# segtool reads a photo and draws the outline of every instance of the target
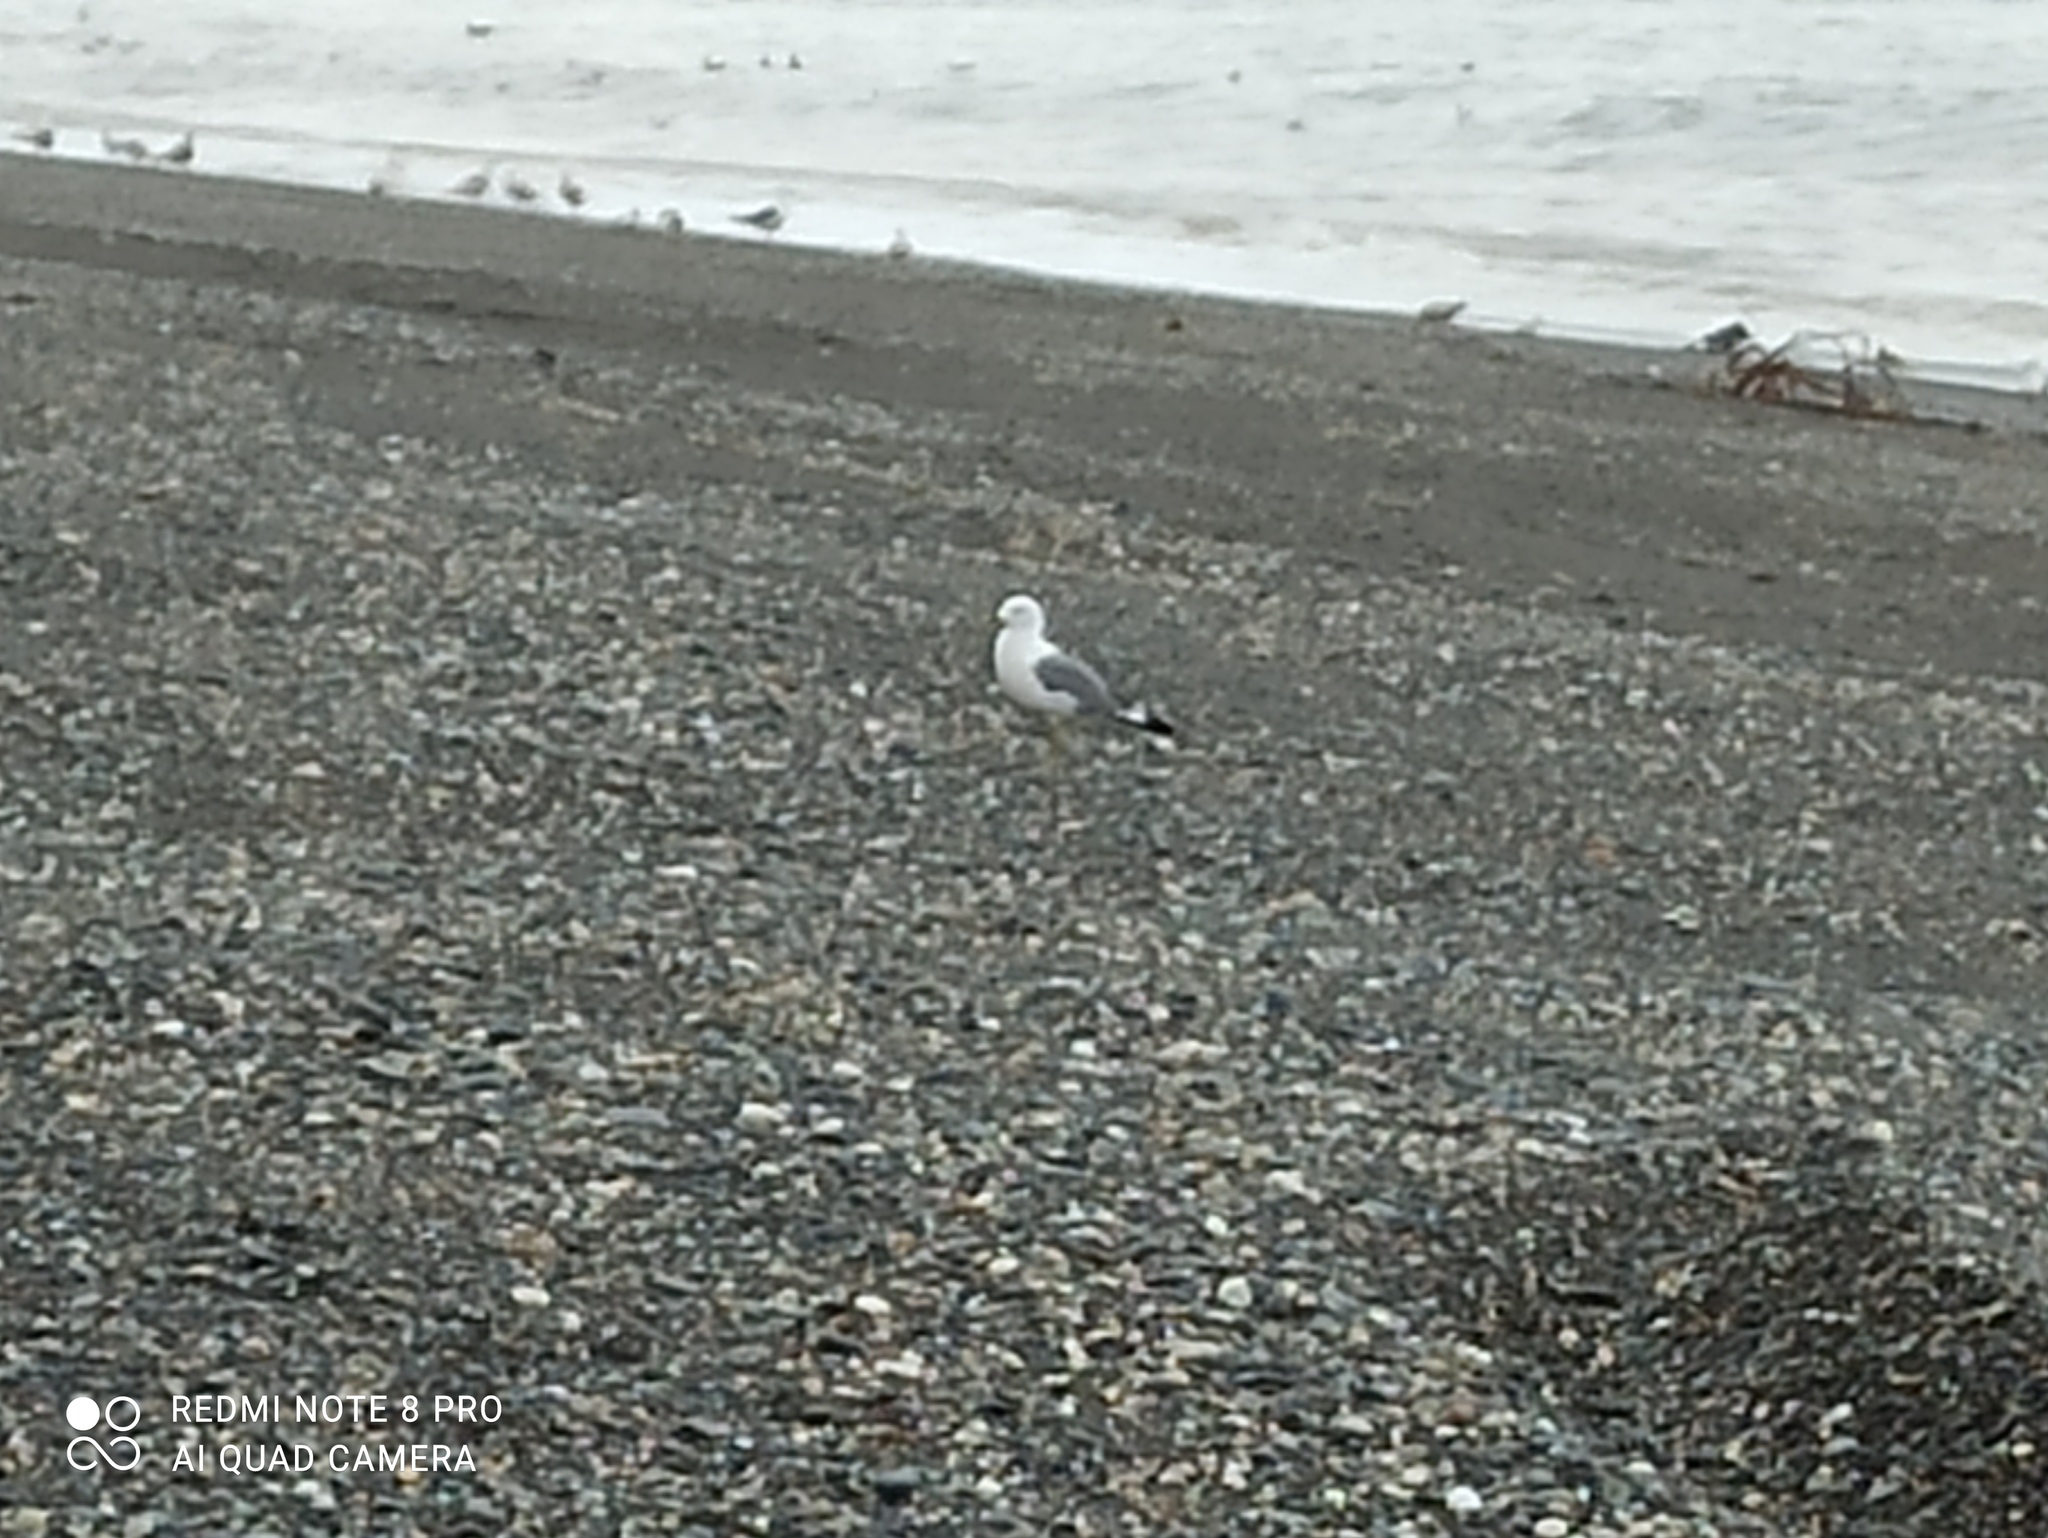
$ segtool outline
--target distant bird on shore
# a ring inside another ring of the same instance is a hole
[[[1444,299],[1426,302],[1417,310],[1416,319],[1421,324],[1445,324],[1456,318],[1466,307],[1467,302],[1462,299]]]
[[[465,25],[465,32],[470,38],[480,39],[490,37],[496,29],[496,22],[486,19],[470,19]]]
[[[682,215],[672,207],[662,209],[657,221],[663,233],[673,235],[681,235],[685,229],[685,222]]]
[[[183,166],[188,165],[193,161],[195,153],[194,136],[190,131],[186,131],[157,157],[166,164]]]
[[[792,71],[801,71],[804,66],[801,58],[796,52],[791,52],[787,57],[786,68]]]
[[[702,69],[706,72],[720,72],[726,69],[727,61],[721,56],[713,54],[706,54],[702,60]]]
[[[506,171],[500,183],[507,196],[518,202],[531,204],[538,196],[537,189],[521,175],[515,171]]]
[[[107,154],[139,162],[148,159],[150,153],[146,144],[137,137],[118,137],[103,131],[101,137],[103,148]]]
[[[54,130],[46,126],[40,126],[18,131],[13,137],[40,150],[48,150],[53,147],[55,140]]]
[[[573,208],[581,208],[586,200],[586,190],[569,172],[563,171],[560,176],[558,187],[559,196],[564,203]]]
[[[1104,720],[1166,738],[1175,735],[1172,727],[1140,705],[1123,705],[1098,673],[1086,663],[1060,650],[1047,639],[1045,611],[1036,599],[1022,594],[1007,598],[996,613],[1001,625],[993,647],[994,672],[1001,689],[1016,705],[1053,716],[1056,744],[1060,722],[1076,715]]]
[[[468,175],[451,186],[450,191],[456,195],[467,198],[481,198],[489,189],[492,181],[488,170],[479,170]]]
[[[733,222],[754,228],[766,234],[772,235],[781,229],[786,221],[786,216],[779,206],[771,203],[745,214],[732,215]]]
[[[1704,334],[1697,339],[1696,345],[1706,352],[1726,355],[1743,343],[1751,339],[1752,333],[1742,320],[1731,321]]]
[[[914,248],[906,233],[899,227],[886,250],[888,257],[895,260],[905,260],[914,254]]]

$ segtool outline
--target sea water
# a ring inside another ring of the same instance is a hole
[[[1459,299],[1467,322],[1666,344],[1739,316],[1761,335],[1836,330],[1949,376],[2031,391],[2048,384],[2048,199],[2038,194],[2048,140],[2048,5],[2032,0],[716,0],[53,0],[0,0],[0,129],[55,129],[54,154],[96,158],[196,135],[189,174],[234,174],[442,199],[482,172],[486,199],[552,217],[658,223],[668,209],[700,232],[871,251],[899,241],[928,254],[1122,282],[1395,311]],[[732,220],[768,203],[786,214],[773,235]]]

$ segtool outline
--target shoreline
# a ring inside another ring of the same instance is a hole
[[[1818,322],[1763,336],[1767,346],[1798,336],[1843,338],[1873,354],[1883,343],[1889,360],[1885,383],[1897,387],[1916,413],[2048,431],[2048,389],[2039,385],[2040,360],[1973,355],[1968,349],[1900,355],[1902,345],[1879,326],[1850,322],[1842,330]],[[1413,310],[1380,308],[1284,282],[1280,293],[1242,268],[1184,263],[1181,249],[1169,243],[1144,254],[1115,245],[1099,255],[1111,266],[1100,272],[1076,270],[1071,262],[1042,266],[998,256],[948,256],[937,260],[988,273],[1011,273],[1081,286],[1176,295],[1197,295],[1225,302],[1404,320]],[[1735,317],[1701,293],[1667,329],[1633,331],[1604,320],[1552,325],[1539,314],[1500,309],[1487,296],[1454,289],[1421,299],[1472,301],[1461,325],[1489,334],[1522,335],[1649,360],[1683,357],[1699,335]],[[823,254],[859,259],[883,250],[887,219],[840,211],[837,234],[847,245],[795,234],[788,243]],[[585,216],[534,203],[523,208],[507,202],[466,203],[439,193],[396,193],[393,200],[452,208],[483,208],[591,228],[605,228],[621,210]],[[297,187],[362,197],[360,181],[283,181],[241,171],[213,172],[183,167],[171,174],[248,186]],[[14,156],[85,168],[139,169],[112,159],[14,149]],[[725,239],[724,211],[690,228]],[[398,145],[393,150],[449,157],[455,153],[429,145]],[[736,168],[715,164],[698,168],[707,175],[731,177]],[[748,168],[753,176],[779,180],[775,169]],[[848,217],[866,231],[860,239],[847,234]],[[1187,278],[1152,278],[1153,272],[1186,271]],[[1597,301],[1582,313],[1601,314]],[[1796,316],[1780,316],[1780,323],[1796,324]],[[701,202],[688,217],[706,214]],[[637,221],[652,233],[654,220]]]
[[[554,225],[560,234],[676,239],[645,223],[628,226],[558,215],[551,211],[400,195],[381,199],[350,189],[7,151],[2,165],[26,164],[143,180],[125,184],[127,230],[182,245],[217,245],[217,234],[179,213],[176,187],[196,185],[232,189],[219,201],[232,206],[243,230],[234,244],[304,257],[319,255],[304,238],[292,194],[405,209],[461,219],[472,215]],[[1868,361],[1853,366],[1859,382],[1885,387],[1919,420],[2048,435],[2048,391],[1988,382],[2021,366],[1959,359],[1894,362],[1882,377]],[[922,275],[960,281],[1044,285],[1142,301],[1213,304],[1380,325],[1412,324],[1417,317],[1398,311],[1043,271],[994,261],[917,256],[910,259]],[[1640,372],[1675,388],[1708,391],[1719,361],[1690,344],[1663,345],[1596,327],[1554,329],[1485,315],[1481,306],[1447,328],[1469,335],[1532,342],[1581,353],[1588,367]],[[23,222],[77,228],[93,201],[31,192],[12,213]],[[886,258],[884,253],[795,242],[765,248],[858,266]],[[452,255],[450,248],[429,240],[409,250],[385,246],[379,259],[435,267]],[[759,249],[762,243],[716,229],[692,228],[681,237],[691,244]],[[1765,346],[1836,335],[1824,328],[1807,328],[1788,337],[1760,336]]]

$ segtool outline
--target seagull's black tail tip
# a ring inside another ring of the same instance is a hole
[[[1153,715],[1141,705],[1119,713],[1117,719],[1125,725],[1160,737],[1171,738],[1175,736],[1174,728],[1166,721]]]

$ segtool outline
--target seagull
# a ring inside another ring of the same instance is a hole
[[[895,231],[894,237],[886,249],[886,254],[893,260],[906,260],[914,254],[914,248],[906,233],[900,228]]]
[[[658,220],[659,226],[663,233],[671,235],[679,235],[685,232],[685,220],[678,210],[670,207],[661,210]]]
[[[491,179],[487,170],[479,170],[463,178],[451,187],[450,191],[457,195],[468,198],[480,198],[489,190]]]
[[[159,159],[168,164],[175,165],[188,165],[193,161],[195,153],[194,140],[191,131],[186,131],[160,154]]]
[[[1002,626],[993,645],[994,675],[1005,694],[1020,707],[1052,715],[1056,742],[1064,719],[1078,715],[1102,719],[1162,737],[1174,736],[1173,728],[1140,705],[1122,705],[1094,668],[1057,648],[1045,638],[1045,613],[1037,599],[1022,594],[1006,598],[996,613]]]
[[[573,208],[581,207],[586,200],[586,190],[568,171],[563,171],[560,176],[558,187],[559,195],[564,203]]]
[[[529,203],[534,202],[538,195],[536,188],[520,174],[515,171],[507,171],[502,178],[502,186],[505,193],[515,201]]]
[[[779,206],[771,203],[751,212],[732,216],[734,222],[751,227],[771,235],[780,229],[785,221],[785,216]]]
[[[19,140],[41,150],[47,150],[53,147],[55,140],[54,131],[47,125],[19,131],[14,137]]]
[[[128,137],[117,137],[103,131],[101,136],[103,147],[106,153],[136,161],[146,160],[149,156],[148,146],[138,138]]]
[[[1732,353],[1739,345],[1752,339],[1752,333],[1743,321],[1736,319],[1709,331],[1696,339],[1695,345],[1707,352],[1722,354]]]

